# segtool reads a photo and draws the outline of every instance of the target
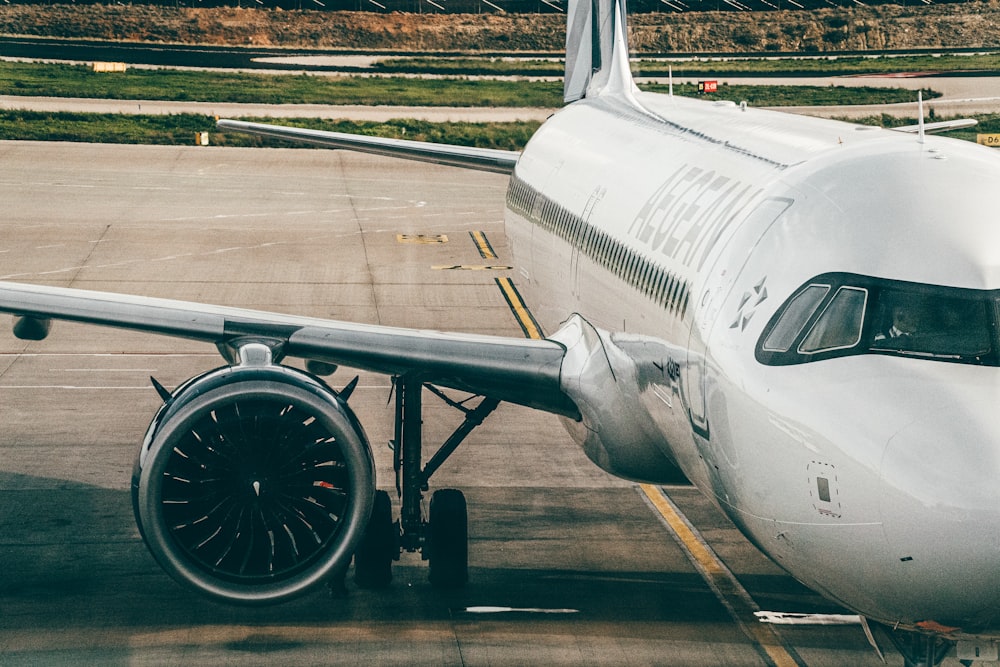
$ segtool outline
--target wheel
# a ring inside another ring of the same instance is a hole
[[[387,587],[392,579],[392,562],[398,554],[398,538],[396,526],[392,519],[392,507],[390,497],[386,491],[378,490],[375,495],[372,513],[364,536],[354,555],[355,582],[360,588],[374,589]]]
[[[461,491],[453,489],[443,489],[435,492],[432,496],[430,504],[428,533],[426,546],[429,563],[429,578],[432,585],[438,588],[459,588],[468,582],[468,543],[467,506],[465,498]]]

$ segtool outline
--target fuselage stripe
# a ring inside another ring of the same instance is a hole
[[[741,629],[763,654],[768,663],[776,667],[804,667],[804,663],[794,650],[783,641],[773,627],[760,623],[755,614],[760,608],[742,585],[695,528],[668,496],[658,487],[648,484],[640,484],[640,490],[664,522],[679,545]]]

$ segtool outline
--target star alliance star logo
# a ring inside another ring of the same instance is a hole
[[[768,295],[765,284],[766,280],[766,275],[752,289],[745,291],[740,300],[736,317],[729,327],[732,329],[739,328],[744,331],[761,303],[767,299]]]

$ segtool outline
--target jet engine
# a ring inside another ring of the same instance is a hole
[[[177,580],[215,598],[231,603],[254,604],[280,602],[345,571],[369,520],[375,488],[374,465],[367,438],[344,398],[313,375],[271,362],[270,350],[261,343],[240,348],[240,364],[216,369],[188,381],[170,394],[158,387],[166,399],[148,429],[135,464],[132,483],[133,508],[141,534],[158,563]]]

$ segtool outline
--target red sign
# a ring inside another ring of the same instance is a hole
[[[708,80],[704,81],[698,81],[698,93],[712,93],[717,92],[718,86],[717,80]]]

